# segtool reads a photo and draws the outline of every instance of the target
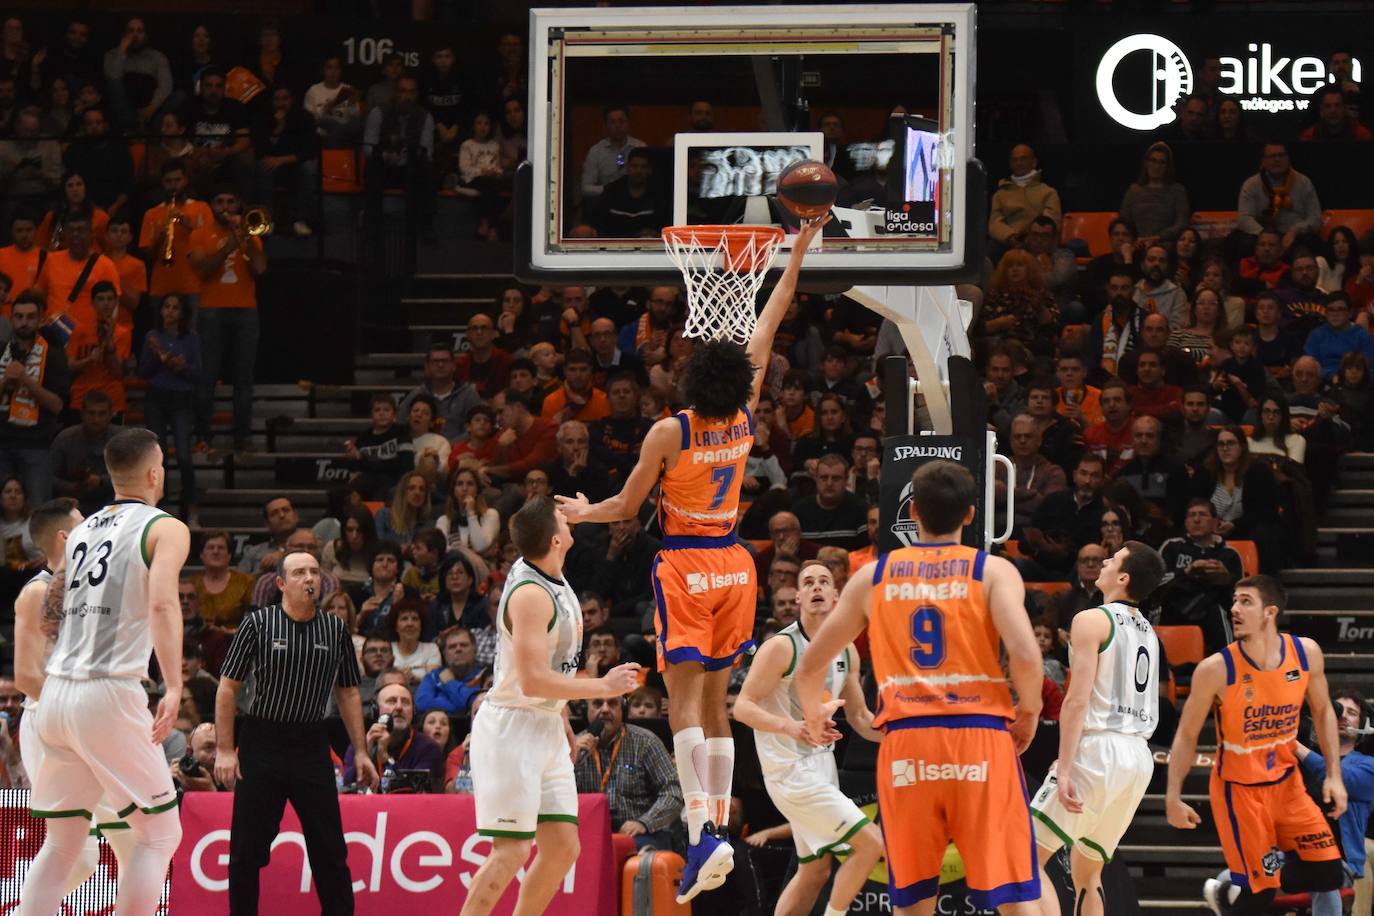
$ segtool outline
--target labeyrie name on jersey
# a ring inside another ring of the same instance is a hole
[[[693,463],[716,463],[733,461],[749,453],[752,441],[740,441],[749,439],[748,423],[738,422],[723,430],[697,430],[693,436]]]

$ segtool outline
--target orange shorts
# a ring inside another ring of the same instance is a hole
[[[889,723],[878,759],[878,799],[887,853],[890,898],[893,908],[913,905],[938,893],[941,865],[951,839],[963,858],[970,899],[978,906],[992,910],[1003,904],[1038,900],[1040,896],[1038,861],[1024,776],[1005,720],[994,715],[913,717]]]
[[[1209,790],[1213,815],[1233,884],[1256,893],[1272,888],[1280,889],[1280,872],[1284,863],[1284,853],[1294,853],[1305,862],[1321,862],[1341,859],[1341,853],[1327,821],[1315,801],[1308,795],[1301,776],[1295,767],[1277,782],[1261,785],[1247,785],[1221,780],[1213,770]]]
[[[751,554],[732,539],[670,537],[664,538],[664,549],[659,552],[652,567],[659,670],[671,663],[699,662],[709,671],[732,667],[740,655],[754,646],[752,636],[757,594],[756,570]],[[710,547],[673,545],[710,544],[716,541],[724,546]]]

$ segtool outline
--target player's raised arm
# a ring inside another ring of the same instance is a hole
[[[983,570],[989,613],[1006,649],[1011,683],[1017,695],[1017,718],[1012,727],[1018,753],[1024,752],[1033,737],[1043,705],[1042,694],[1044,675],[1042,658],[1030,620],[1025,611],[1025,588],[1019,573],[1011,563],[1000,557],[987,556]]]
[[[1215,703],[1219,701],[1226,684],[1225,664],[1221,654],[1213,654],[1205,659],[1195,669],[1190,685],[1190,692],[1181,715],[1170,754],[1166,800],[1166,813],[1169,824],[1180,829],[1195,829],[1200,823],[1200,818],[1192,808],[1181,800],[1182,787],[1195,759],[1198,736]]]
[[[680,451],[682,439],[681,425],[674,416],[657,421],[651,428],[642,445],[638,460],[618,494],[593,505],[579,492],[576,497],[554,496],[571,527],[584,522],[605,523],[630,518],[638,511],[658,481],[664,463]]]
[[[747,353],[756,370],[748,406],[751,411],[757,406],[768,367],[772,344],[777,331],[795,294],[799,272],[806,253],[815,236],[831,218],[831,213],[821,218],[803,223],[789,255],[789,259],[782,276],[772,291],[760,315],[755,329],[747,346]]]
[[[837,699],[822,703],[824,674],[829,665],[867,626],[876,562],[869,562],[850,577],[836,605],[812,640],[794,676],[794,686],[813,739],[822,744],[832,714],[845,700]]]
[[[1344,813],[1348,802],[1347,793],[1341,773],[1339,731],[1324,667],[1324,655],[1315,641],[1304,637],[1294,637],[1300,641],[1308,662],[1309,672],[1307,699],[1320,749],[1326,762],[1326,771],[1323,782],[1323,802],[1329,806],[1325,813],[1332,819],[1338,819]]]

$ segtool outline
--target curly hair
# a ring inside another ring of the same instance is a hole
[[[1025,288],[1037,293],[1045,288],[1044,274],[1039,262],[1027,252],[1015,249],[1005,253],[998,263],[989,285],[990,289],[999,293],[1007,289],[1009,285],[1007,274],[1011,266],[1018,265],[1025,269],[1026,277],[1024,282]]]
[[[737,343],[721,340],[704,342],[693,350],[687,361],[681,383],[682,395],[698,414],[709,419],[730,419],[749,400],[756,370],[744,348]]]

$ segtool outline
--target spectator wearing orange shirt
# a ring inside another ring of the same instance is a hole
[[[1103,416],[1100,400],[1100,390],[1085,383],[1087,369],[1085,360],[1079,353],[1065,352],[1060,354],[1056,362],[1056,375],[1060,384],[1056,391],[1059,413],[1082,429],[1101,420]]]
[[[543,401],[540,416],[557,424],[571,420],[578,420],[587,423],[607,417],[610,411],[606,393],[592,385],[592,377],[594,362],[590,350],[576,349],[567,354],[564,364],[564,384],[547,394]]]
[[[8,317],[12,304],[18,295],[35,286],[49,253],[35,243],[37,223],[33,214],[22,210],[14,216],[11,225],[13,243],[0,249],[0,271],[10,278],[11,286],[3,304],[3,314]]]
[[[256,296],[256,277],[266,272],[267,263],[260,238],[247,235],[240,215],[241,203],[237,191],[227,187],[217,190],[210,202],[215,220],[191,233],[190,259],[201,281],[201,307],[197,327],[203,343],[203,368],[199,386],[196,425],[197,440],[209,444],[215,386],[222,372],[230,380],[233,387],[233,440],[235,452],[247,451],[250,441],[254,373],[259,334],[259,319]]]
[[[92,248],[92,224],[86,214],[70,214],[64,223],[64,235],[68,246],[65,251],[53,252],[47,259],[37,285],[47,293],[47,313],[55,318],[65,311],[74,327],[95,331],[96,317],[92,302],[92,292],[97,284],[108,281],[114,289],[117,302],[120,290],[118,273],[112,261]]]
[[[147,265],[143,260],[127,252],[132,240],[132,228],[130,220],[124,210],[111,215],[105,231],[104,254],[115,265],[120,287],[120,309],[117,314],[117,322],[122,326],[132,328],[144,295],[148,292],[147,275]]]
[[[193,231],[213,222],[213,215],[207,203],[187,197],[188,173],[184,160],[172,159],[162,164],[160,179],[164,202],[147,210],[143,217],[139,241],[139,249],[152,266],[148,290],[155,312],[162,297],[172,293],[180,294],[188,314],[193,321],[197,310],[201,282],[189,259],[190,239]],[[164,260],[167,252],[166,237],[168,220],[175,217],[170,261]]]
[[[54,251],[67,247],[68,243],[65,227],[67,221],[72,215],[80,213],[90,219],[92,226],[92,237],[97,251],[101,249],[109,217],[108,212],[89,201],[87,181],[80,173],[69,172],[62,178],[62,198],[44,217],[37,230],[36,242],[39,247]]]
[[[91,294],[94,316],[94,322],[77,324],[66,346],[69,368],[72,374],[68,411],[72,420],[76,419],[88,393],[101,390],[109,397],[116,423],[122,423],[122,414],[127,409],[124,381],[126,367],[131,357],[131,328],[121,326],[116,322],[120,294],[113,283],[104,280],[94,283]]]
[[[1089,426],[1084,433],[1085,448],[1104,458],[1107,476],[1113,476],[1132,458],[1134,445],[1130,395],[1125,383],[1113,378],[1101,390],[1101,404],[1103,419]]]
[[[783,379],[780,403],[789,438],[794,442],[813,433],[817,417],[808,400],[809,377],[803,369],[788,370]]]

